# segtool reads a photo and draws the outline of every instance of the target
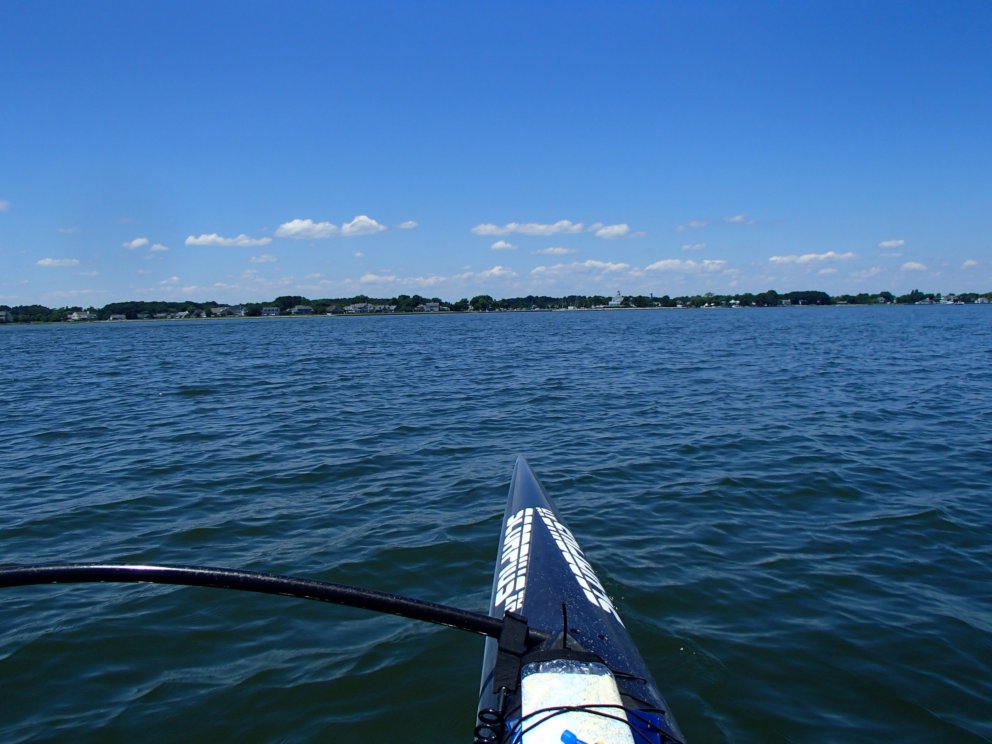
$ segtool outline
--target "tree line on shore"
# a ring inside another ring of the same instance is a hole
[[[309,300],[302,296],[281,296],[267,303],[244,303],[237,306],[246,317],[261,316],[264,308],[278,307],[280,314],[290,314],[294,307],[307,306],[316,314],[345,313],[349,306],[365,303],[393,308],[395,312],[415,312],[430,303],[436,303],[441,309],[454,312],[477,311],[549,310],[570,308],[587,309],[607,306],[612,298],[600,295],[535,296],[495,299],[489,295],[479,295],[449,303],[436,298],[402,294],[391,298],[373,298],[363,295],[347,298]],[[672,297],[668,296],[638,295],[624,297],[620,306],[633,308],[726,306],[767,307],[784,305],[886,304],[914,304],[920,302],[940,302],[943,298],[940,293],[928,293],[915,289],[908,294],[897,296],[889,292],[831,295],[820,291],[799,291],[779,293],[774,290],[758,293],[712,294]],[[229,307],[214,301],[201,302],[183,301],[128,301],[111,303],[100,308],[79,306],[50,308],[40,305],[0,306],[0,319],[12,322],[58,322],[66,320],[72,313],[88,311],[93,318],[107,321],[113,316],[134,319],[184,313],[213,316],[217,309]],[[953,295],[959,302],[971,303],[981,298],[992,301],[992,292],[982,294],[964,293]]]

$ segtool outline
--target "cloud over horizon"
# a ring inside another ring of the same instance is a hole
[[[823,253],[810,253],[799,255],[795,255],[773,256],[768,259],[770,263],[779,264],[806,264],[814,262],[830,261],[835,260],[848,260],[856,258],[856,254],[852,252],[839,253],[834,251],[830,251]]]
[[[275,237],[287,238],[299,240],[310,239],[323,239],[331,237],[339,233],[338,227],[330,222],[315,222],[310,219],[294,219],[280,225],[275,232]]]
[[[192,246],[221,246],[226,247],[233,246],[238,247],[261,246],[266,245],[272,242],[272,238],[268,237],[258,238],[252,238],[245,234],[240,234],[232,238],[225,238],[216,233],[210,233],[197,236],[189,235],[185,240],[185,245]]]
[[[77,259],[73,258],[44,258],[37,261],[36,265],[44,267],[65,267],[78,266],[81,262]]]

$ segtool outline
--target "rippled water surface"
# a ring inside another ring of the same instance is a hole
[[[230,320],[0,327],[0,562],[124,561],[240,567],[353,583],[485,611],[506,491],[515,454],[525,454],[606,584],[690,741],[992,741],[992,308],[969,306],[557,313]],[[0,741],[469,741],[473,725],[483,640],[467,634],[310,602],[192,588],[93,585],[7,589],[0,593]]]

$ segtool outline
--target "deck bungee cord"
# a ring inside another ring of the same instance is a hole
[[[503,619],[432,602],[345,584],[259,572],[214,567],[87,563],[74,564],[51,564],[19,565],[0,569],[0,588],[53,584],[108,583],[148,583],[216,588],[278,595],[323,602],[405,617],[499,639],[504,627]],[[525,644],[536,645],[549,638],[549,634],[525,627]]]

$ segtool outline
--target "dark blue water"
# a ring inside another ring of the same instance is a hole
[[[690,741],[990,741],[992,732],[992,310],[953,306],[307,318],[0,327],[0,562],[117,561],[215,565],[289,573],[363,585],[485,611],[505,495],[515,454],[526,455],[602,577]],[[297,600],[198,589],[119,585],[20,588],[0,593],[0,741],[468,741],[473,727],[482,640],[453,631]]]

